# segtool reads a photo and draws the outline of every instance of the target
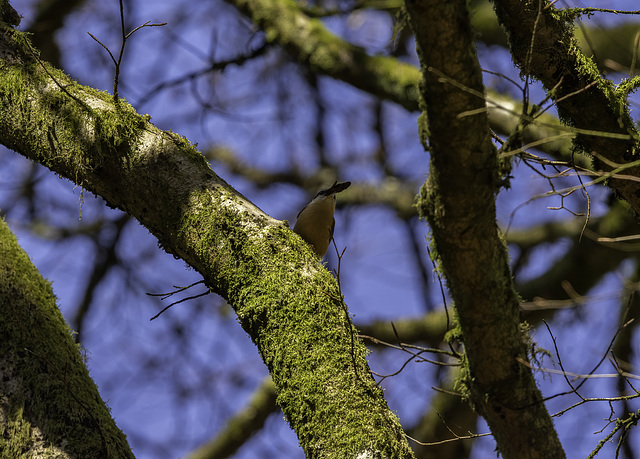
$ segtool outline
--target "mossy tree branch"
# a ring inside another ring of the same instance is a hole
[[[79,349],[74,343],[71,332],[56,305],[51,285],[43,279],[22,249],[4,221],[0,219],[0,359],[2,374],[0,381],[0,430],[4,433],[0,438],[0,457],[94,457],[129,458],[133,457],[125,436],[117,427],[84,365]]]
[[[639,82],[625,81],[616,88],[609,80],[602,78],[595,64],[581,52],[573,35],[573,22],[578,14],[576,10],[559,11],[546,0],[495,0],[494,4],[499,21],[507,31],[512,56],[524,75],[530,75],[540,80],[556,99],[559,114],[566,123],[580,130],[574,142],[580,151],[603,158],[607,161],[596,161],[599,167],[608,171],[615,168],[606,162],[625,164],[638,159],[638,132],[628,112],[627,95]],[[632,206],[636,213],[640,215],[640,183],[632,180],[612,179],[607,184]],[[627,175],[640,176],[640,167],[636,166],[623,171]]]
[[[351,44],[331,33],[320,20],[311,18],[302,11],[301,5],[293,0],[227,0],[248,17],[265,32],[267,40],[279,43],[298,61],[305,64],[314,72],[331,76],[384,99],[391,100],[414,112],[418,107],[418,96],[417,83],[419,79],[419,72],[414,66],[390,57],[368,55],[364,49]]]
[[[371,377],[361,342],[351,337],[355,331],[345,316],[344,305],[335,279],[319,262],[305,242],[291,232],[287,225],[265,214],[216,175],[196,148],[179,135],[159,130],[122,100],[116,101],[109,95],[80,85],[36,57],[25,37],[5,24],[0,25],[0,142],[105,199],[110,206],[123,210],[141,222],[157,238],[162,247],[201,273],[207,285],[232,305],[243,328],[250,334],[271,374],[278,391],[278,402],[308,456],[346,458],[369,451],[389,457],[413,457],[396,416],[388,409],[382,391]]]
[[[422,189],[418,204],[420,212],[429,222],[438,259],[454,301],[465,346],[467,373],[463,380],[468,388],[470,401],[487,422],[497,443],[498,450],[504,458],[562,458],[564,453],[530,369],[516,363],[516,357],[527,359],[526,338],[519,329],[519,303],[509,271],[507,251],[496,224],[495,196],[499,187],[498,156],[491,139],[485,104],[481,71],[476,54],[465,0],[455,0],[451,2],[407,0],[405,4],[416,39],[423,75],[422,95],[425,104],[421,126],[421,139],[428,139],[431,160],[429,177]]]

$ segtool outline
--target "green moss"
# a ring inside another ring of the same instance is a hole
[[[428,125],[428,121],[426,111],[422,111],[418,118],[418,123],[419,135],[421,143],[426,151],[429,151],[429,140],[430,134]]]
[[[32,435],[32,426],[37,426],[42,433],[45,442],[55,445],[64,445],[65,450],[80,457],[97,457],[106,454],[110,457],[131,457],[123,435],[118,431],[85,368],[80,354],[71,337],[71,333],[55,303],[55,298],[50,283],[44,280],[19,246],[4,222],[0,221],[0,289],[0,351],[4,379],[0,385],[11,383],[0,390],[10,405],[10,417],[4,431],[11,437],[0,436],[0,457],[19,457],[11,454],[5,456],[4,451],[13,451],[16,447],[27,448]]]
[[[640,86],[640,76],[635,76],[635,77],[628,79],[623,80],[617,85],[616,90],[616,95],[621,98],[625,100],[631,93],[636,91]]]
[[[371,378],[365,357],[366,349],[354,335],[357,331],[349,324],[339,289],[332,274],[322,268],[316,256],[306,243],[283,223],[245,227],[247,218],[240,216],[237,206],[246,205],[223,188],[192,192],[189,211],[185,211],[180,230],[181,237],[194,240],[193,250],[206,259],[212,251],[218,257],[210,262],[218,278],[227,279],[228,284],[211,286],[226,298],[236,311],[239,322],[253,339],[279,390],[277,400],[308,454],[311,442],[320,449],[332,451],[359,451],[372,446],[389,445],[388,430],[396,427],[399,436],[392,446],[398,452],[405,446],[397,418],[393,416],[387,419],[388,411],[380,389]],[[330,435],[317,435],[325,431],[328,418],[335,422],[335,431]],[[379,425],[375,429],[371,419],[363,418],[361,412],[369,412]],[[227,201],[226,205],[206,206],[212,199]],[[250,218],[260,218],[257,213]]]
[[[41,152],[39,156],[33,158],[47,167],[60,169],[60,162],[64,164],[66,170],[61,171],[62,175],[78,178],[99,170],[106,162],[119,159],[127,162],[132,160],[130,146],[137,142],[147,126],[148,116],[138,114],[123,98],[114,103],[113,96],[105,92],[79,85],[61,71],[40,60],[37,53],[28,42],[24,34],[17,31],[4,29],[3,39],[13,40],[11,44],[24,52],[19,61],[13,62],[8,58],[3,63],[0,84],[0,97],[4,106],[10,108],[0,113],[3,127],[18,124],[29,128],[0,134],[4,144],[18,151]],[[187,140],[174,134],[170,140],[180,146],[188,144]],[[59,113],[53,118],[50,113]],[[203,166],[207,163],[202,159]]]
[[[371,377],[365,360],[366,350],[354,334],[335,279],[320,263],[307,244],[285,225],[269,219],[221,182],[209,180],[215,175],[202,157],[182,138],[170,133],[152,133],[157,141],[175,144],[176,148],[163,149],[158,160],[138,157],[127,146],[136,141],[146,117],[138,115],[122,100],[115,107],[109,94],[87,92],[65,78],[66,91],[55,90],[51,96],[29,93],[30,87],[44,87],[38,80],[48,81],[35,62],[28,72],[18,68],[15,80],[20,93],[36,121],[36,128],[50,136],[35,136],[43,145],[27,145],[36,152],[40,147],[56,160],[56,171],[79,182],[110,182],[101,189],[116,194],[118,206],[133,206],[135,215],[158,236],[168,251],[186,260],[203,275],[212,290],[222,295],[234,308],[241,324],[254,341],[280,390],[279,399],[290,422],[295,427],[304,448],[311,454],[316,446],[330,452],[350,448],[355,451],[384,444],[404,452],[393,457],[410,455],[397,419],[389,412],[380,390]],[[130,184],[161,177],[169,183],[178,162],[195,171],[194,186],[172,186],[165,200],[161,216],[153,215],[145,222],[145,207],[136,202],[141,190]],[[340,433],[325,434],[327,419],[331,419]],[[48,119],[44,114],[51,111],[68,115]],[[0,89],[0,98],[11,97],[11,92]],[[389,431],[397,434],[396,442],[389,442]],[[119,174],[117,180],[111,180],[108,174]],[[113,189],[129,185],[133,190]],[[42,104],[42,110],[32,106],[35,102]],[[91,171],[102,172],[87,176]]]
[[[470,403],[472,410],[479,411],[473,404],[474,402],[474,397],[472,397],[471,391],[473,384],[467,354],[464,353],[460,355],[460,363],[459,370],[457,373],[453,382],[453,389],[462,399]]]

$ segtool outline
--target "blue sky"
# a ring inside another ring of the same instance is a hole
[[[138,458],[180,458],[219,430],[233,413],[242,408],[267,372],[250,340],[237,323],[230,307],[214,295],[177,305],[154,321],[148,320],[167,304],[145,294],[164,292],[199,281],[198,274],[157,247],[157,241],[135,221],[127,221],[114,251],[124,267],[112,268],[96,290],[82,331],[91,373]],[[140,111],[148,113],[159,127],[177,132],[201,147],[226,146],[248,163],[276,172],[293,163],[299,171],[311,170],[318,164],[314,139],[319,114],[306,87],[304,75],[276,51],[270,51],[260,66],[245,64],[164,91],[137,106],[152,87],[257,47],[261,41],[244,19],[228,19],[232,7],[224,3],[193,2],[186,7],[175,2],[133,1],[128,24],[138,25],[146,21],[170,23],[165,27],[139,30],[127,45],[119,92]],[[426,303],[441,305],[440,288],[434,280],[427,302],[405,225],[389,208],[374,205],[339,209],[336,220],[336,243],[347,250],[342,261],[342,288],[355,322],[390,321],[424,314]],[[23,200],[17,200],[22,179],[33,171],[26,160],[4,149],[0,150],[0,210],[6,212],[9,225],[44,276],[51,279],[62,311],[71,323],[88,281],[87,271],[109,245],[115,230],[111,222],[96,237],[82,236],[53,243],[44,224],[40,233],[21,223],[31,212]],[[378,183],[382,172],[370,159],[380,140],[371,135],[375,99],[340,82],[321,76],[317,82],[324,112],[321,118],[327,161],[340,166],[343,179],[358,183]],[[602,354],[617,327],[618,290],[633,268],[628,263],[602,281],[592,294],[599,296],[579,310],[559,314],[551,325],[568,371],[588,372]],[[119,47],[117,2],[91,2],[69,17],[65,29],[58,34],[64,70],[83,83],[111,92],[114,73],[105,51],[86,34],[90,32],[112,49]],[[39,167],[34,174],[40,196],[37,214],[53,227],[86,227],[97,221],[115,222],[122,214],[107,208],[102,200]],[[417,115],[385,101],[380,108],[385,125],[385,143],[391,166],[416,192],[428,173],[428,157],[417,140]],[[427,408],[438,379],[435,369],[424,363],[412,365],[383,383],[390,406],[408,426]],[[214,162],[213,169],[268,214],[293,224],[297,212],[311,196],[302,190],[284,184],[261,190]],[[554,420],[570,457],[585,457],[604,435],[590,435],[606,426],[607,404],[587,404]],[[276,412],[261,432],[233,457],[303,457],[294,434]],[[330,30],[380,53],[388,48],[390,24],[385,15],[357,13],[344,20],[329,20]],[[548,184],[523,166],[514,171],[513,187],[498,197],[498,220],[505,226],[516,208],[535,194],[548,191]],[[520,228],[550,220],[568,219],[567,212],[546,209],[558,205],[557,197],[533,201],[515,214],[513,228]],[[568,247],[568,241],[564,240],[538,249],[521,275],[525,278],[537,275]],[[518,78],[507,52],[480,47],[482,66]],[[395,371],[406,357],[394,351],[374,351],[369,358],[375,372]],[[545,395],[567,390],[562,376],[537,374]],[[613,379],[588,381],[584,393],[615,395]],[[483,438],[474,449],[473,458],[495,457],[493,440]],[[604,210],[608,192],[593,190],[594,217]],[[542,348],[554,349],[546,329],[537,329],[534,336]],[[31,2],[15,3],[27,28],[32,15]],[[422,242],[429,235],[426,225],[416,221],[410,224]],[[574,210],[584,210],[587,201],[577,193],[568,200]],[[551,412],[567,407],[572,401],[565,397],[548,403]],[[630,8],[635,2],[599,2],[598,6]],[[543,92],[534,86],[532,100],[542,100]],[[335,255],[327,256],[328,268],[336,267]],[[487,86],[497,83],[493,77],[485,78]],[[606,362],[601,372],[614,372]],[[607,21],[621,18],[597,15]],[[488,431],[482,422],[477,432]],[[420,257],[427,260],[426,247]],[[196,286],[190,294],[203,291]]]

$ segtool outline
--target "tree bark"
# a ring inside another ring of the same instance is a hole
[[[515,359],[528,359],[527,336],[520,328],[519,299],[513,287],[506,247],[496,224],[495,197],[500,185],[497,151],[492,143],[486,109],[481,71],[477,58],[465,0],[441,1],[406,0],[406,7],[415,36],[423,75],[422,95],[425,107],[420,125],[422,139],[428,139],[431,160],[429,177],[422,189],[418,204],[419,210],[428,221],[432,232],[434,249],[455,305],[465,350],[466,364],[462,379],[472,405],[486,420],[495,438],[498,450],[504,458],[561,458],[565,456],[531,371]]]
[[[69,329],[55,303],[55,297],[49,283],[43,279],[22,249],[4,221],[0,218],[0,337],[0,432],[0,457],[42,457],[47,454],[65,458],[82,457],[133,458],[124,434],[118,429],[87,370]]]
[[[365,357],[365,348],[356,336],[335,278],[318,261],[309,247],[282,222],[272,219],[218,177],[195,147],[179,135],[159,130],[122,100],[75,83],[60,71],[39,60],[25,37],[5,24],[0,24],[0,143],[45,166],[106,200],[108,205],[123,210],[140,221],[155,236],[166,251],[181,258],[200,273],[208,286],[227,300],[234,309],[243,328],[251,336],[278,389],[277,400],[308,457],[343,458],[367,454],[398,458],[413,456],[396,416],[388,408],[381,391],[371,376]]]
[[[507,32],[513,59],[525,75],[530,75],[541,81],[554,98],[560,117],[576,132],[575,145],[578,150],[594,157],[595,168],[636,177],[640,176],[640,167],[637,154],[639,134],[629,114],[627,96],[640,85],[640,78],[624,81],[616,87],[609,80],[602,78],[593,60],[582,53],[573,34],[574,21],[579,14],[579,8],[559,11],[546,0],[495,0],[494,5],[498,19]],[[607,183],[618,195],[629,203],[637,215],[640,215],[640,183],[634,180],[612,178]]]

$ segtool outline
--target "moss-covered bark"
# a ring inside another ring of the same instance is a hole
[[[540,80],[556,99],[559,114],[566,123],[576,129],[578,134],[574,142],[580,151],[595,156],[598,168],[610,171],[621,165],[638,160],[639,134],[628,112],[627,95],[640,85],[640,78],[624,81],[617,87],[610,81],[602,77],[593,61],[582,53],[573,34],[574,21],[580,10],[559,11],[547,1],[529,0],[493,0],[499,22],[507,30],[512,57],[523,73]],[[610,179],[608,185],[630,204],[636,213],[640,215],[640,183],[634,180],[620,179]],[[624,170],[623,174],[640,176],[640,167],[636,166]]]
[[[277,42],[286,49],[294,58],[308,66],[314,72],[327,75],[347,82],[355,87],[400,104],[408,110],[418,110],[418,98],[417,83],[419,79],[419,73],[415,67],[390,57],[382,56],[370,56],[361,48],[353,45],[331,33],[320,20],[310,18],[301,11],[301,4],[292,0],[226,0],[245,14],[265,32],[267,40]]]
[[[0,220],[0,337],[0,421],[0,457],[13,458],[35,455],[39,457],[93,457],[128,458],[133,457],[124,435],[116,426],[82,360],[80,351],[73,341],[71,333],[55,303],[55,298],[49,283],[44,280],[20,247],[4,221]]]
[[[413,456],[395,415],[388,409],[380,388],[373,382],[365,357],[365,348],[353,335],[335,279],[320,263],[302,239],[292,233],[286,224],[272,219],[234,190],[214,173],[198,151],[183,138],[156,128],[123,101],[115,103],[111,96],[76,84],[63,74],[37,59],[23,36],[4,25],[0,33],[0,142],[102,197],[112,206],[124,210],[145,225],[165,250],[181,258],[203,275],[206,284],[230,302],[241,324],[254,341],[278,389],[278,401],[308,457],[345,458],[368,452],[396,458]]]
[[[560,458],[565,456],[530,370],[517,362],[516,358],[527,359],[527,338],[520,329],[519,301],[512,282],[505,243],[500,236],[496,222],[495,198],[500,182],[497,151],[492,143],[486,113],[481,70],[477,59],[465,0],[456,0],[447,2],[406,0],[406,6],[415,35],[422,68],[424,111],[429,128],[428,133],[424,120],[421,125],[421,137],[428,140],[431,156],[430,175],[422,189],[418,204],[420,212],[428,221],[431,228],[435,250],[454,301],[466,352],[464,382],[472,405],[487,421],[496,440],[498,450],[504,458]]]

